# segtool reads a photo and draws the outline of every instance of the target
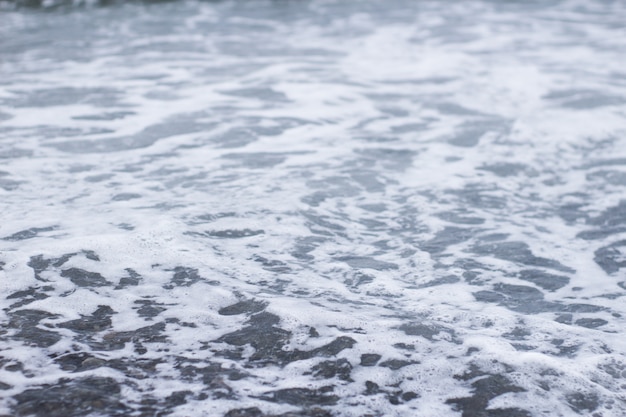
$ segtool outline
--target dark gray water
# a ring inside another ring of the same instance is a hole
[[[389,1],[235,1],[26,8],[4,1],[0,13],[0,368],[0,414],[16,416],[464,416],[625,416],[626,410],[626,340],[624,333],[626,274],[626,5],[617,1],[489,2]]]

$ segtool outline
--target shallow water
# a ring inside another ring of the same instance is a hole
[[[191,2],[10,10],[6,2],[0,16],[0,296],[0,415],[73,416],[366,416],[626,416],[626,340],[624,336],[626,277],[626,9],[620,1],[499,2],[327,1]]]

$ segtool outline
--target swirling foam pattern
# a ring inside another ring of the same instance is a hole
[[[19,416],[468,416],[626,416],[626,68],[626,6],[620,1],[454,2],[432,1],[250,1],[246,0],[10,10],[6,1],[0,20],[0,305],[0,414]]]

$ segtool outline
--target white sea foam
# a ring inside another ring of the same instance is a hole
[[[256,407],[247,413],[355,416],[472,415],[493,411],[518,416],[625,415],[626,345],[623,338],[626,282],[626,108],[624,10],[618,3],[570,1],[548,3],[319,1],[304,2],[183,2],[35,12],[24,10],[3,13],[0,31],[3,77],[0,87],[0,291],[5,332],[0,335],[0,414],[39,415],[45,402],[51,415],[131,415],[214,416]],[[75,388],[84,394],[100,386],[85,404],[73,401]]]

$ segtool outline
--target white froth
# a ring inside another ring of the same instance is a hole
[[[182,2],[152,6],[126,5],[61,13],[9,12],[0,33],[4,74],[0,89],[0,289],[3,321],[1,381],[9,385],[0,404],[0,415],[14,412],[11,396],[68,377],[107,376],[121,383],[121,398],[133,405],[149,397],[162,401],[176,391],[207,392],[171,409],[172,416],[217,416],[236,408],[256,407],[275,414],[301,410],[300,405],[266,400],[279,389],[332,387],[337,400],[323,407],[338,416],[457,416],[463,412],[449,400],[474,396],[481,380],[497,374],[519,388],[488,399],[487,409],[522,408],[534,416],[598,414],[619,417],[626,413],[623,391],[626,365],[624,263],[625,110],[623,10],[617,3],[564,1],[557,4],[441,3],[311,1],[306,3]],[[257,310],[227,315],[223,309],[251,299],[289,335],[282,351],[316,352],[343,336],[355,343],[333,354],[318,354],[287,363],[249,362],[256,350],[219,339],[246,329]],[[102,366],[78,372],[62,369],[59,358],[81,352],[106,361],[163,360],[150,371]],[[61,339],[48,346],[37,346],[23,331],[19,315],[30,310],[49,313],[33,330],[57,332]],[[101,305],[113,309],[110,326],[87,337],[65,323],[90,317]],[[181,377],[182,365],[214,365],[248,374],[240,379]],[[323,362],[340,360],[351,368],[348,379],[319,377],[313,370]],[[139,342],[123,338],[143,327],[165,324],[156,341]],[[576,392],[598,400],[594,411],[576,402]],[[68,269],[100,274],[87,286]],[[124,339],[120,348],[99,348],[117,337]],[[369,367],[362,358],[375,354],[381,357]],[[5,369],[10,363],[24,365],[18,372]],[[50,261],[37,272],[36,259]],[[366,393],[368,380],[379,389]]]

